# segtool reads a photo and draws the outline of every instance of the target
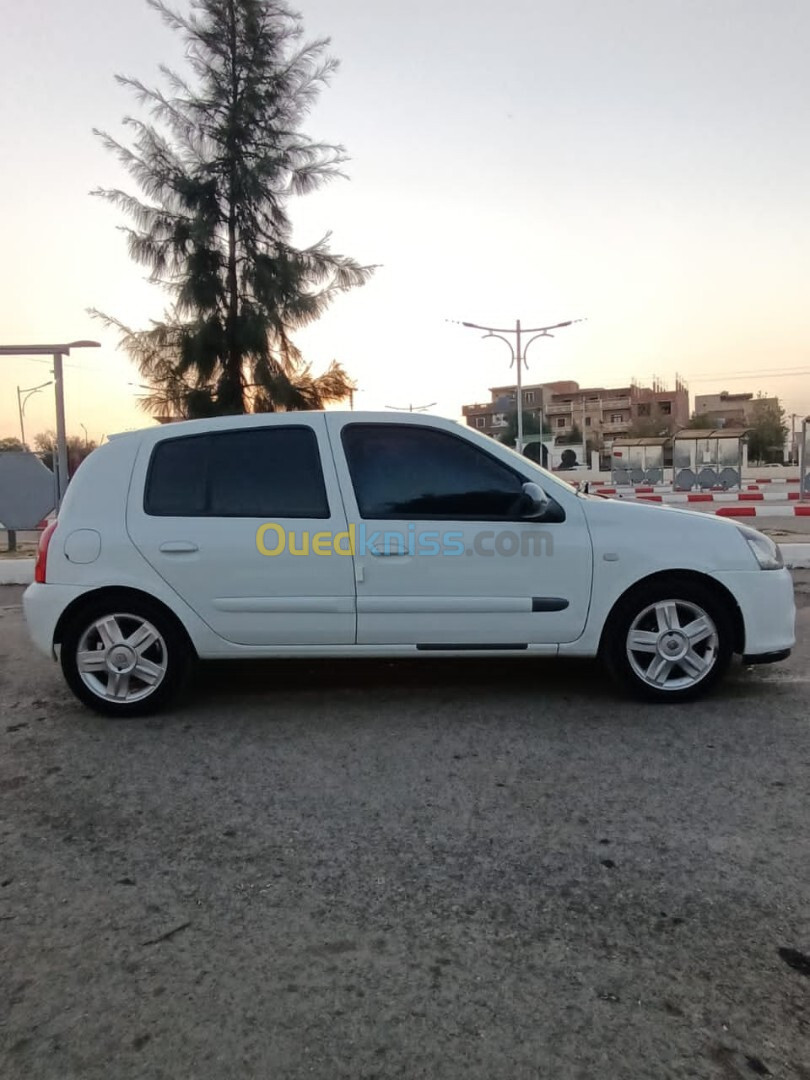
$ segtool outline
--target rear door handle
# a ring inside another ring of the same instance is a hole
[[[165,553],[193,553],[198,551],[198,545],[189,541],[172,541],[161,544],[159,548],[160,552]]]

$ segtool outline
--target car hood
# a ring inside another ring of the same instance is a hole
[[[754,570],[759,566],[744,539],[745,533],[752,530],[734,520],[696,511],[646,502],[629,502],[586,495],[581,502],[594,544],[596,554],[614,549],[637,554],[646,561],[652,559],[661,563],[662,568],[676,565],[708,572],[720,570]]]

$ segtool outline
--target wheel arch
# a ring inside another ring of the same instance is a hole
[[[101,600],[123,604],[128,601],[137,600],[159,608],[164,616],[170,621],[185,640],[191,655],[196,656],[197,652],[192,638],[183,622],[169,606],[152,594],[135,588],[122,586],[103,586],[84,593],[71,602],[61,614],[54,629],[53,640],[54,646],[61,645],[66,628],[80,613],[85,608],[95,607]]]
[[[634,593],[657,583],[666,581],[687,584],[697,584],[711,591],[720,600],[727,604],[731,615],[734,632],[733,649],[735,653],[743,654],[745,650],[745,625],[743,615],[735,597],[727,587],[710,575],[698,571],[684,570],[662,570],[646,576],[636,581],[617,598],[605,620],[600,638],[599,653],[603,653],[606,641],[614,622],[627,602],[632,599]]]

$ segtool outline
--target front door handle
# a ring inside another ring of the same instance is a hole
[[[369,549],[371,554],[377,557],[401,557],[406,556],[410,553],[402,548],[392,549],[380,549],[373,545],[371,545]]]
[[[189,541],[172,541],[161,544],[159,548],[160,552],[172,554],[175,553],[193,553],[198,551],[198,545]]]

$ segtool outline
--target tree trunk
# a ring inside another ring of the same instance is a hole
[[[229,38],[231,69],[231,131],[229,135],[230,174],[228,216],[227,306],[226,325],[227,354],[225,375],[220,390],[220,397],[227,410],[240,413],[245,411],[244,388],[242,374],[242,357],[237,337],[239,317],[239,291],[237,253],[237,150],[235,134],[237,123],[238,102],[237,39],[236,13],[234,0],[229,0],[228,6],[229,22]]]

